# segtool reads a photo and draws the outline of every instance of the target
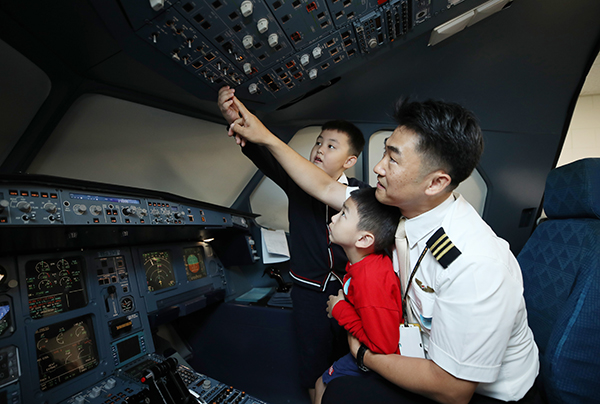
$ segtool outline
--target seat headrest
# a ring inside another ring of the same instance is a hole
[[[600,219],[600,158],[585,158],[552,170],[548,175],[546,182],[544,201],[544,209],[549,219],[568,218],[595,218]]]

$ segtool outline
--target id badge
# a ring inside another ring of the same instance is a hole
[[[417,324],[408,324],[407,326],[403,325],[400,326],[400,336],[399,347],[401,355],[411,357],[421,358],[425,358],[420,328]]]

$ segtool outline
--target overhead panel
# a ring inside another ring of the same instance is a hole
[[[162,9],[154,10],[147,0],[135,0],[121,3],[137,35],[201,82],[216,90],[226,85],[236,88],[238,97],[265,103],[271,100],[298,97],[334,82],[345,72],[355,68],[373,55],[390,49],[392,42],[405,35],[417,25],[458,3],[454,0],[271,0],[265,2],[256,0],[205,0],[181,1],[165,0]]]

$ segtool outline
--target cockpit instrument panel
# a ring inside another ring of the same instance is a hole
[[[153,292],[175,286],[176,282],[172,264],[171,256],[169,251],[153,251],[142,254],[143,264],[145,271],[148,290],[149,292]]]
[[[87,304],[87,299],[83,277],[83,260],[79,257],[68,257],[59,259],[39,260],[31,260],[26,263],[25,270],[30,314],[33,319],[51,316],[60,313],[83,307]]]
[[[197,280],[203,278],[207,276],[206,268],[204,262],[204,249],[201,247],[193,247],[189,248],[183,248],[184,258],[184,264],[186,269],[186,273],[188,281],[192,281]]]
[[[35,333],[35,340],[40,389],[46,391],[96,367],[99,362],[93,327],[90,314],[52,324],[38,329]]]

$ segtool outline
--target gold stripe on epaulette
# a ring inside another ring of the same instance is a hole
[[[439,243],[446,238],[448,238],[447,234],[444,233],[435,243],[434,242],[430,248],[433,252],[434,248],[435,250],[438,243]]]
[[[459,249],[454,245],[441,226],[426,243],[434,258],[446,269],[461,253]]]
[[[434,254],[435,258],[439,261],[444,255],[454,247],[454,244],[452,243],[449,244],[443,251],[438,254]],[[450,241],[449,239],[448,241]]]

